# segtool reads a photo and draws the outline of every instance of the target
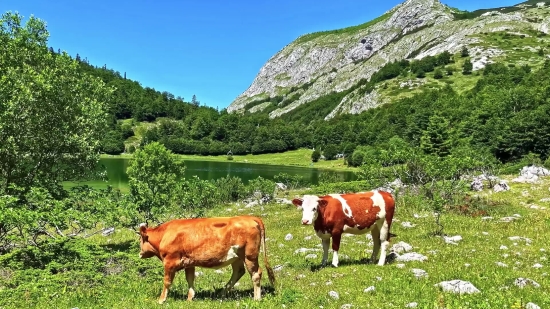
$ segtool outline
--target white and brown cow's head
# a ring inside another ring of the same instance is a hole
[[[306,225],[311,224],[316,220],[319,214],[319,209],[327,205],[327,200],[322,199],[315,195],[304,195],[303,198],[296,198],[292,200],[293,204],[298,207],[302,207],[302,224]]]

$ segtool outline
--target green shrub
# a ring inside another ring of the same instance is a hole
[[[130,194],[139,212],[147,219],[160,219],[173,204],[176,189],[184,173],[185,167],[184,162],[176,155],[157,142],[152,142],[137,150],[131,160],[127,170],[129,180]]]
[[[338,153],[338,148],[333,144],[328,144],[330,145],[326,145],[323,150],[323,155],[324,155],[326,160],[334,160],[336,156]]]
[[[321,156],[321,154],[319,150],[315,149],[312,154],[311,157],[312,162],[318,162]]]
[[[220,202],[233,202],[246,197],[247,191],[246,187],[242,181],[241,178],[233,176],[227,176],[214,180],[213,182],[216,188],[218,197]]]
[[[259,175],[256,179],[250,180],[247,187],[248,191],[248,196],[254,198],[258,201],[262,200],[265,201],[269,201],[273,199],[275,194],[275,182],[271,180],[263,178]]]

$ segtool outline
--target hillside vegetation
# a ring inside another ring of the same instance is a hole
[[[284,47],[266,62],[247,90],[237,97],[227,109],[231,112],[266,113],[272,118],[288,116],[294,118],[296,113],[307,111],[328,119],[340,114],[356,114],[381,105],[398,101],[403,95],[398,95],[412,88],[414,92],[449,86],[460,93],[471,86],[471,79],[456,75],[445,83],[433,81],[430,76],[417,78],[399,78],[397,83],[385,83],[366,93],[360,86],[363,80],[374,80],[379,70],[390,63],[405,60],[418,60],[447,51],[455,55],[465,48],[471,51],[471,57],[463,60],[472,62],[472,71],[476,72],[491,62],[506,62],[518,65],[528,64],[536,66],[547,53],[550,7],[542,1],[527,1],[514,6],[479,10],[472,12],[461,11],[447,6],[438,1],[413,0],[403,2],[372,21],[355,27],[313,33],[302,36]],[[393,91],[387,91],[386,87],[393,86]],[[495,40],[495,34],[502,37]]]

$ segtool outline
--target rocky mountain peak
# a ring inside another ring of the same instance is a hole
[[[391,9],[381,16],[364,24],[337,30],[312,33],[301,36],[286,46],[267,61],[249,87],[230,104],[227,112],[240,112],[245,111],[269,113],[271,119],[290,112],[301,106],[335,93],[346,93],[342,97],[338,97],[338,105],[326,116],[326,120],[342,113],[358,113],[389,101],[388,97],[380,94],[377,90],[369,91],[357,86],[361,80],[367,80],[387,63],[413,57],[417,59],[444,51],[456,53],[464,46],[475,44],[478,40],[471,38],[473,34],[501,29],[507,25],[511,28],[533,27],[516,12],[512,13],[485,14],[478,17],[465,20],[456,20],[452,9],[437,0],[408,0]]]

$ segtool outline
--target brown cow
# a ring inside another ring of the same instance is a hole
[[[194,296],[195,267],[211,268],[215,269],[231,265],[233,270],[231,278],[225,286],[224,294],[231,290],[235,284],[245,273],[245,266],[250,274],[254,287],[254,300],[261,300],[261,289],[260,285],[262,273],[258,260],[261,244],[264,250],[264,261],[270,282],[274,284],[275,279],[273,271],[268,262],[265,241],[265,228],[262,220],[258,217],[246,216],[237,216],[235,217],[201,218],[193,219],[179,219],[166,222],[154,228],[148,228],[144,223],[140,227],[140,258],[148,258],[156,256],[163,262],[165,272],[164,279],[164,287],[158,302],[161,304],[165,301],[176,272],[185,268],[186,279],[189,286],[188,301],[192,300]]]
[[[386,253],[390,238],[390,230],[395,208],[394,198],[389,192],[375,190],[374,191],[349,194],[331,194],[319,197],[315,195],[304,195],[302,199],[293,199],[292,203],[297,206],[301,206],[303,211],[302,224],[308,225],[313,223],[316,234],[322,240],[323,252],[322,264],[326,265],[328,257],[328,248],[332,237],[333,258],[332,263],[333,267],[338,267],[338,253],[340,246],[341,237],[343,233],[358,234],[364,234],[370,231],[372,236],[374,245],[371,260],[374,263],[381,246],[382,248],[378,264],[383,267],[386,257]]]

